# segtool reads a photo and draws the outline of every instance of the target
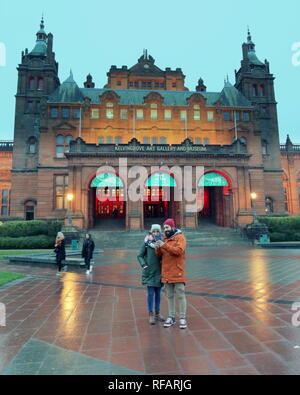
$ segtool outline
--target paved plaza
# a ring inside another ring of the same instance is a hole
[[[24,273],[29,275],[24,279],[0,288],[0,302],[6,305],[7,312],[6,327],[0,328],[0,374],[33,375],[111,374],[136,375],[150,374],[157,375],[213,375],[300,374],[300,329],[292,325],[292,304],[300,299],[300,250],[267,250],[248,247],[215,248],[189,248],[187,256],[187,268],[188,330],[180,330],[178,326],[166,329],[160,324],[149,326],[145,291],[140,282],[140,270],[135,250],[107,250],[96,256],[94,272],[88,277],[83,269],[72,269],[58,278],[54,267],[13,266],[6,263],[0,263],[0,271]],[[167,304],[165,296],[162,302],[162,313],[167,316]]]

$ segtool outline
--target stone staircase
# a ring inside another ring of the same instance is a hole
[[[202,247],[237,246],[248,246],[252,245],[250,241],[243,238],[240,233],[233,229],[220,227],[213,224],[206,224],[196,230],[183,230],[189,247]],[[147,231],[133,231],[129,232],[123,231],[117,231],[98,229],[89,230],[96,244],[96,248],[100,248],[105,250],[110,249],[139,249],[143,242],[146,232]]]

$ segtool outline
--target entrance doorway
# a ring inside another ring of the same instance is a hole
[[[198,226],[201,227],[201,224],[213,223],[219,226],[226,227],[233,227],[233,214],[231,186],[229,179],[223,174],[219,172],[208,172],[199,180],[199,187],[203,188],[203,208],[198,215]]]
[[[147,180],[144,192],[144,226],[147,230],[153,223],[161,224],[168,218],[174,218],[178,225],[179,223],[176,207],[176,202],[174,202],[174,190],[177,185],[174,176],[168,173],[158,172],[151,175]]]
[[[126,208],[124,184],[120,178],[116,174],[110,173],[102,173],[92,180],[89,193],[89,227],[94,229],[94,227],[113,230],[125,229],[126,213]]]

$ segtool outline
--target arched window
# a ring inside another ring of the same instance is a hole
[[[25,219],[26,221],[30,221],[34,220],[35,216],[35,203],[32,201],[27,201],[25,204],[24,209]]]
[[[263,97],[264,95],[265,97],[265,86],[262,84],[260,84],[259,87],[259,96]]]
[[[40,77],[39,79],[38,77],[38,90],[43,90],[44,88],[44,79]]]
[[[160,140],[160,144],[167,144],[167,139],[165,137],[161,137]]]
[[[36,139],[35,137],[31,137],[28,139],[28,143],[27,150],[29,154],[35,154],[36,152]]]
[[[269,197],[266,197],[265,202],[265,210],[266,214],[272,214],[274,211],[273,199]]]
[[[34,77],[30,77],[28,81],[28,87],[30,90],[34,90],[36,86],[35,82],[35,78]]]
[[[258,88],[256,84],[253,84],[252,87],[252,96],[258,96]]]

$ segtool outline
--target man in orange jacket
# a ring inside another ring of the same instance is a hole
[[[165,322],[164,327],[168,328],[176,324],[175,316],[176,314],[175,303],[175,296],[177,297],[179,304],[179,325],[181,329],[187,329],[186,314],[186,310],[187,306],[185,292],[186,275],[185,266],[185,261],[186,239],[182,232],[176,228],[174,219],[169,219],[163,223],[165,234],[164,241],[156,241],[156,254],[160,257],[162,257],[162,281],[165,285],[165,288],[168,301],[169,316]]]

